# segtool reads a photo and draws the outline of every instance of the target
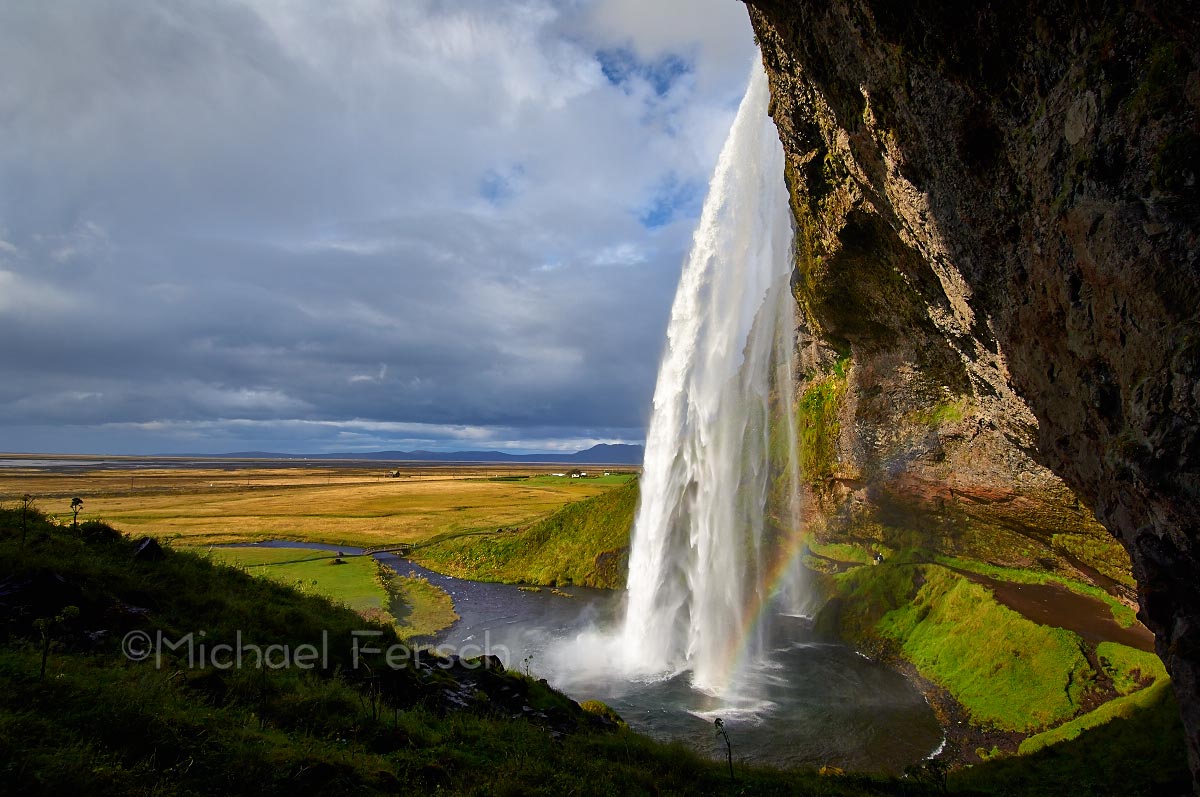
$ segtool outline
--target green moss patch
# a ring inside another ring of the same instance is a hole
[[[913,421],[920,425],[935,428],[962,420],[970,410],[970,399],[965,397],[943,400],[927,408],[918,411],[913,414]]]
[[[1054,534],[1051,539],[1052,546],[1064,550],[1076,559],[1092,567],[1109,579],[1129,587],[1134,587],[1135,583],[1132,574],[1132,564],[1127,552],[1115,538],[1105,530],[1099,528],[1096,533],[1070,533]]]
[[[815,554],[842,562],[848,562],[860,564],[871,564],[873,555],[864,547],[849,543],[823,542],[809,539],[808,548]]]
[[[988,590],[940,566],[922,566],[923,583],[912,602],[886,614],[876,626],[881,634],[896,641],[905,655],[927,677],[945,687],[965,707],[975,724],[1006,730],[1028,732],[1069,718],[1078,712],[1084,695],[1096,678],[1083,652],[1080,637],[1068,631],[1039,625],[996,602]]]
[[[596,715],[620,727],[628,727],[626,723],[617,712],[605,703],[598,700],[588,700],[580,704],[583,710]]]
[[[837,442],[840,431],[839,412],[842,400],[846,390],[849,359],[843,357],[829,374],[811,381],[799,399],[797,406],[797,426],[799,434],[801,477],[810,483],[819,484],[835,474],[837,459]]]
[[[1096,654],[1104,670],[1113,680],[1114,689],[1121,695],[1128,695],[1150,684],[1167,680],[1168,676],[1164,664],[1157,655],[1113,642],[1103,642],[1097,646]]]
[[[1127,719],[1139,711],[1148,709],[1162,698],[1162,692],[1170,689],[1169,681],[1164,680],[1154,683],[1149,687],[1138,692],[1111,700],[1093,711],[1050,730],[1030,737],[1022,741],[1018,751],[1020,755],[1028,755],[1051,745],[1078,738],[1083,731],[1106,724],[1117,718]]]

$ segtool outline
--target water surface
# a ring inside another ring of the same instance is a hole
[[[688,672],[658,679],[636,680],[615,677],[604,661],[604,647],[592,647],[587,640],[618,622],[623,610],[622,593],[573,587],[563,590],[574,597],[562,597],[545,588],[535,593],[510,585],[476,582],[442,575],[388,552],[373,556],[403,575],[417,574],[449,592],[461,619],[430,641],[450,649],[491,650],[508,666],[543,678],[578,701],[600,699],[612,706],[635,730],[662,741],[681,741],[703,754],[724,757],[724,746],[718,746],[712,723],[717,716],[725,720],[735,759],[787,767],[832,765],[850,770],[901,773],[906,766],[929,756],[940,746],[943,735],[933,712],[917,689],[900,674],[870,661],[846,646],[816,640],[804,618],[778,617],[765,641],[770,661],[746,670],[743,683],[731,685],[745,697],[718,697],[692,688]],[[272,540],[262,546],[302,548],[359,556],[363,551],[354,547]]]

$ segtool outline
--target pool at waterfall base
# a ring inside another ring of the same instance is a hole
[[[439,574],[388,552],[372,556],[403,575],[417,574],[450,593],[460,620],[425,643],[452,652],[497,654],[506,666],[545,680],[577,701],[601,700],[616,710],[632,729],[661,741],[678,741],[704,755],[724,758],[724,744],[714,733],[714,719],[724,720],[736,762],[786,767],[835,767],[856,771],[896,774],[937,752],[944,738],[939,722],[920,691],[904,676],[840,643],[816,638],[806,617],[776,615],[765,632],[766,659],[746,666],[720,695],[693,688],[688,671],[628,677],[612,664],[614,638],[606,633],[621,621],[623,593],[575,587],[534,591],[513,585],[469,581]],[[259,546],[317,549],[357,556],[364,552],[350,547],[273,540]]]

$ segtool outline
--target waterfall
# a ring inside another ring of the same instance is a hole
[[[769,96],[764,68],[757,63],[717,165],[672,308],[667,343],[656,385],[630,557],[627,607],[620,639],[625,670],[650,674],[690,670],[695,688],[725,695],[743,663],[762,657],[762,619],[783,591],[787,602],[799,601],[793,568],[798,535],[798,482],[793,397],[794,304],[789,286],[792,263],[792,223],[785,186],[783,152],[767,110]]]

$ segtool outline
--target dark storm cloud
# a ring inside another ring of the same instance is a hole
[[[265,447],[291,451],[398,447],[547,448],[642,437],[668,308],[704,182],[736,104],[752,54],[749,29],[737,5],[713,0],[708,21],[663,38],[636,3],[458,3],[80,2],[6,4],[0,17],[0,304],[0,450],[214,451]],[[596,53],[621,53],[621,80],[614,82]]]

